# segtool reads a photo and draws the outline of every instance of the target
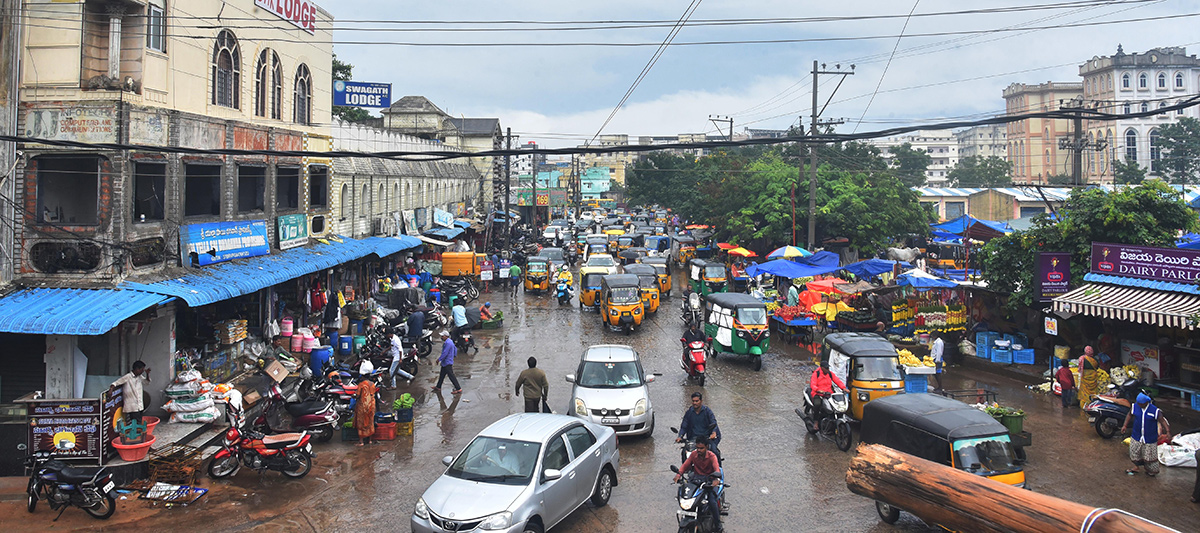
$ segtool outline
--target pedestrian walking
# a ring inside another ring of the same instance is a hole
[[[521,267],[514,263],[510,268],[510,274],[512,295],[515,296],[518,291],[518,287],[521,282]]]
[[[375,431],[375,418],[376,406],[375,402],[376,390],[374,383],[370,380],[364,380],[358,384],[357,399],[354,412],[354,425],[360,438],[359,446],[370,444],[370,440]]]
[[[432,390],[440,393],[444,380],[448,377],[455,388],[452,390],[452,394],[462,394],[462,388],[454,372],[453,367],[454,360],[457,354],[457,349],[447,330],[441,330],[440,335],[443,345],[442,352],[437,361],[441,366],[438,380],[436,385]]]
[[[1138,468],[1144,465],[1147,475],[1152,477],[1160,473],[1157,448],[1160,441],[1160,435],[1169,442],[1170,436],[1169,424],[1158,408],[1150,402],[1150,397],[1144,393],[1139,393],[1135,404],[1126,418],[1121,428],[1122,434],[1132,428],[1129,455],[1134,466],[1125,472],[1130,475],[1138,474]]]
[[[1085,346],[1084,353],[1079,359],[1077,365],[1080,375],[1080,379],[1078,385],[1078,399],[1081,408],[1085,408],[1092,399],[1094,395],[1098,394],[1098,375],[1099,363],[1094,356],[1094,349],[1090,346]]]
[[[943,376],[942,378],[944,359],[943,361],[945,343],[943,337],[943,333],[939,332],[933,332],[934,340],[930,349],[930,355],[935,364],[935,375],[936,387],[935,391],[939,392],[943,390]]]
[[[1076,391],[1074,377],[1068,364],[1064,364],[1055,372],[1055,380],[1059,383],[1061,394],[1061,403],[1064,409],[1074,405],[1076,400]]]
[[[516,394],[524,396],[525,413],[537,413],[546,402],[548,391],[548,380],[544,371],[536,368],[537,362],[536,358],[531,356],[527,360],[528,368],[520,373],[516,385]]]

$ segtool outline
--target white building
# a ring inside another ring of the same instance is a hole
[[[1002,124],[978,126],[957,131],[954,134],[958,143],[958,154],[960,158],[975,156],[980,157],[992,157],[1007,158],[1007,143],[1006,126]]]
[[[930,186],[940,186],[945,184],[950,170],[957,164],[960,157],[958,141],[954,133],[950,130],[920,130],[911,134],[867,141],[880,149],[884,158],[889,160],[893,157],[890,150],[908,142],[914,150],[923,150],[931,156],[931,162],[926,171],[926,178]]]

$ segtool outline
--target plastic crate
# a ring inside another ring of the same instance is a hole
[[[376,428],[375,432],[372,436],[372,440],[394,440],[397,435],[397,428],[398,424],[394,422],[390,423],[384,423],[376,424]]]
[[[359,436],[356,428],[352,427],[342,427],[342,441],[355,441],[359,440]]]
[[[1014,363],[1019,364],[1031,365],[1035,363],[1035,355],[1033,349],[1012,350],[1012,358]]]
[[[1200,411],[1200,394],[1194,392],[1191,397],[1191,406],[1193,410]]]
[[[402,423],[407,423],[413,421],[414,414],[412,408],[402,409],[404,408],[395,410],[397,422]]]
[[[928,393],[928,381],[926,375],[911,375],[906,377],[905,382],[905,393]]]
[[[411,436],[413,433],[413,422],[406,422],[402,423],[396,423],[396,434],[400,436]]]
[[[1012,364],[1012,350],[1005,348],[993,348],[991,351],[991,362],[999,364]]]

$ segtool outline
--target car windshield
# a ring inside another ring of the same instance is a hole
[[[610,303],[617,305],[631,304],[640,302],[640,298],[638,289],[633,287],[624,287],[620,288],[615,288],[610,290]]]
[[[617,240],[618,244],[625,246],[627,246],[632,245],[633,241],[633,239],[632,238],[624,237],[619,237]]]
[[[532,273],[543,273],[547,272],[548,265],[544,262],[529,262],[527,266],[528,271]]]
[[[900,374],[898,359],[897,357],[859,357],[855,359],[855,379],[865,381],[897,381],[903,379]]]
[[[658,288],[657,276],[653,275],[647,275],[639,274],[639,287],[644,288]]]
[[[747,308],[739,308],[737,311],[737,321],[744,325],[767,325],[767,315],[765,307],[749,307]]]
[[[642,385],[642,378],[640,369],[635,361],[621,362],[582,362],[578,382],[581,387],[594,388],[634,388]]]
[[[724,278],[726,275],[725,267],[722,265],[707,265],[705,268],[705,274],[704,274],[706,278]]]
[[[1014,471],[1018,468],[1015,464],[1015,454],[1008,434],[990,437],[956,440],[953,445],[957,463],[961,469],[984,475],[989,475]],[[980,470],[975,471],[971,468],[978,463]]]
[[[598,256],[590,258],[587,264],[589,266],[593,266],[610,267],[615,265],[615,261],[612,257],[604,255],[606,256]]]
[[[524,485],[529,482],[535,467],[541,446],[539,443],[500,438],[479,436],[475,438],[450,466],[445,475],[472,481],[513,485]]]

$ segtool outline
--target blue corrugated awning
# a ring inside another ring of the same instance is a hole
[[[439,228],[433,229],[423,232],[424,235],[435,237],[449,241],[464,233],[463,229],[455,227],[456,228]]]
[[[121,288],[131,289],[178,297],[193,307],[209,304],[247,294],[314,272],[329,268],[376,253],[380,243],[372,239],[358,240],[342,237],[342,243],[330,240],[329,244],[320,244],[288,250],[275,254],[231,261],[196,269],[178,278],[150,283],[123,282]]]
[[[420,247],[423,243],[418,238],[406,235],[402,235],[394,237],[372,237],[362,240],[371,248],[371,252],[382,258],[403,251]]]
[[[1195,295],[1200,295],[1200,287],[1193,283],[1187,283],[1141,279],[1094,273],[1089,273],[1084,276],[1084,281],[1145,289],[1151,289],[1161,291],[1185,293]]]
[[[454,223],[456,227],[464,229],[469,229],[472,225],[468,222],[460,220],[456,220]]]
[[[72,335],[101,335],[116,327],[122,321],[146,309],[174,299],[158,294],[134,290],[107,289],[29,288],[17,291],[0,299],[0,332],[10,333]]]

